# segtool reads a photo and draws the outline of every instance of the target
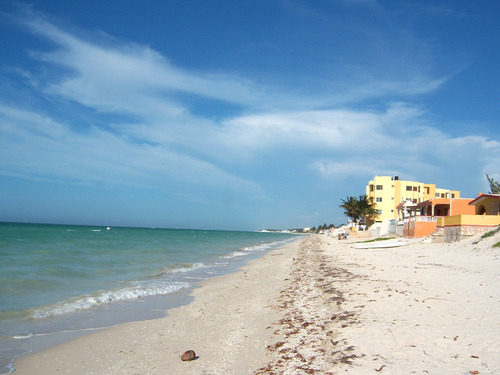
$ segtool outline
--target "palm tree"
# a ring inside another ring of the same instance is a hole
[[[362,219],[360,220],[363,224],[367,224],[368,221],[373,221],[378,215],[378,210],[375,209],[374,204],[371,197],[370,199],[366,194],[358,197],[357,205],[359,216]]]
[[[356,197],[349,196],[346,200],[342,199],[342,203],[339,207],[344,209],[344,214],[354,222],[360,219],[358,207],[358,201]]]
[[[372,200],[366,195],[362,195],[358,198],[350,196],[346,200],[342,199],[342,203],[339,207],[344,209],[344,214],[348,217],[354,222],[360,222],[366,225],[368,221],[373,221],[376,217],[378,215],[378,211],[374,207]]]

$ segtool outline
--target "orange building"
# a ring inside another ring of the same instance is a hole
[[[443,216],[437,218],[436,232],[433,235],[437,241],[441,237],[443,242],[461,241],[463,239],[486,232],[500,225],[500,194],[479,194],[477,198],[470,200],[469,204],[470,208],[458,211],[462,209],[459,205],[452,206],[452,216]]]
[[[404,222],[403,235],[409,237],[425,237],[435,232],[437,227],[438,217],[443,217],[461,215],[475,215],[475,207],[470,205],[473,199],[465,198],[454,198],[450,199],[436,198],[417,203],[414,207],[414,214],[412,215]]]

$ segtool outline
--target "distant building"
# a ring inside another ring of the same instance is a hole
[[[398,176],[376,176],[370,181],[366,187],[366,194],[372,201],[375,205],[375,209],[379,212],[375,220],[376,223],[380,223],[390,219],[398,219],[402,220],[412,211],[416,211],[418,204],[426,201],[430,201],[436,198],[445,199],[460,198],[460,191],[440,188],[437,188],[435,184],[428,184],[420,182],[404,180],[400,180]]]

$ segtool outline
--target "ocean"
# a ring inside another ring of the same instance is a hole
[[[249,260],[260,256],[271,249],[296,239],[296,235],[285,233],[137,228],[9,223],[0,223],[0,375],[13,372],[13,362],[17,357],[55,345],[84,334],[126,322],[164,317],[167,309],[187,303],[191,300],[190,291],[205,279],[233,271]]]

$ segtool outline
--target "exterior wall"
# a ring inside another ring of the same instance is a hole
[[[404,224],[404,228],[403,235],[407,237],[417,238],[426,237],[430,235],[436,231],[436,227],[437,221],[435,217],[429,216],[415,216],[409,218],[405,220]]]
[[[485,200],[475,206],[475,210],[474,212],[478,215],[480,215],[481,207],[485,207],[484,208],[486,212],[486,215],[491,215],[496,216],[500,215],[500,200],[498,199],[490,198],[486,198]]]
[[[396,207],[399,202],[396,203],[395,198],[395,188],[398,181],[389,176],[376,176],[374,180],[370,181],[366,188],[366,193],[368,197],[370,197],[375,204],[376,209],[382,212],[376,219],[376,222],[383,222],[388,219],[397,218],[397,212]]]
[[[475,207],[469,204],[473,199],[465,198],[444,199],[440,198],[434,198],[425,202],[421,207],[422,215],[444,216],[457,215],[475,215]]]
[[[431,198],[442,198],[446,199],[455,198],[460,198],[460,191],[449,190],[447,189],[436,188],[435,191],[434,197]]]
[[[399,223],[397,223],[396,228],[396,235],[399,236],[404,236],[404,225],[402,225]]]
[[[433,184],[425,184],[426,195],[425,200],[429,200],[437,198],[436,197],[436,186]]]
[[[444,228],[442,227],[437,226],[436,230],[431,236],[433,244],[434,243],[440,243],[444,242]]]
[[[460,197],[460,192],[443,189],[437,189],[434,184],[426,184],[414,181],[396,179],[390,176],[376,176],[370,181],[366,187],[366,195],[371,198],[377,210],[381,211],[375,222],[382,222],[388,219],[398,219],[398,214],[397,207],[402,201],[410,200],[415,203],[419,203],[428,200],[436,198],[436,193],[442,194],[449,198],[453,193],[456,198]]]
[[[390,218],[398,218],[398,211],[396,207],[401,203],[401,200],[397,198],[400,197],[401,197],[401,184],[400,182],[396,184],[395,184],[393,200],[394,202],[394,216]]]
[[[494,227],[500,224],[500,215],[494,216],[496,215],[456,215],[447,217],[438,218],[438,226],[448,227],[453,226],[477,226],[490,227]]]
[[[500,225],[500,216],[488,215],[455,215],[453,216],[437,218],[437,222],[438,230],[436,230],[436,235],[438,235],[439,229],[442,234],[442,242],[449,242],[460,241],[464,239],[475,235],[484,233],[499,225]]]
[[[443,231],[443,242],[447,243],[452,242],[457,242],[478,234],[482,234],[487,232],[491,230],[491,227],[471,226],[457,226],[455,227],[445,227]]]
[[[472,200],[473,199],[460,198],[456,198],[451,200],[451,215],[475,215],[475,207],[469,204]]]

